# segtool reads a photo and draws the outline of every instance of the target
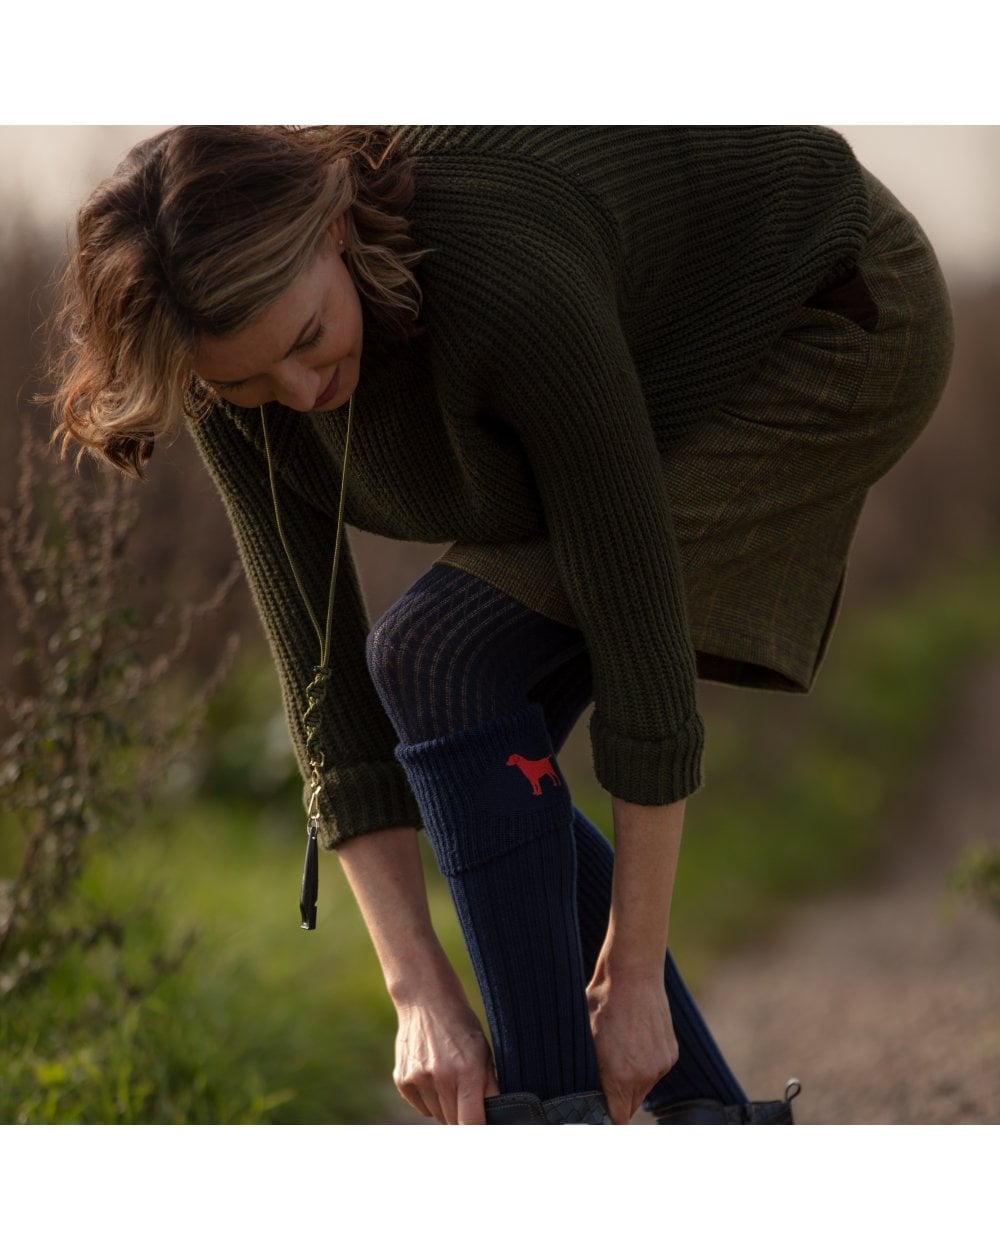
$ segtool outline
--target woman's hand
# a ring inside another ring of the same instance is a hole
[[[401,1095],[421,1114],[447,1124],[484,1124],[484,1097],[498,1093],[489,1046],[459,980],[438,941],[431,922],[415,829],[401,827],[374,832],[348,841],[340,849],[339,858],[367,926],[399,1021],[394,1079]]]
[[[601,1084],[614,1123],[627,1124],[647,1093],[678,1059],[678,1049],[663,983],[671,900],[682,834],[685,801],[659,806],[639,806],[616,797],[612,801],[616,846],[610,919],[607,932],[587,994]]]
[[[613,981],[599,970],[586,990],[601,1084],[612,1121],[617,1124],[628,1124],[647,1093],[677,1061],[678,1049],[664,987],[662,974],[642,980]]]
[[[499,1092],[494,1072],[490,1048],[478,1021],[460,988],[449,990],[434,998],[397,1005],[399,1024],[396,1041],[395,1084],[401,1095],[418,1113],[435,1119],[441,1124],[481,1124],[485,1123],[484,1098]]]

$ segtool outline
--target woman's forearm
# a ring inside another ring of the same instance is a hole
[[[390,996],[397,1005],[425,996],[443,985],[452,985],[455,975],[432,927],[416,829],[401,826],[350,839],[339,848],[338,857],[370,934]]]
[[[445,1124],[484,1124],[484,1098],[499,1092],[488,1043],[457,976],[433,931],[415,829],[393,828],[351,839],[340,848],[339,857],[371,936],[398,1019],[393,1077],[400,1094],[421,1114]]]
[[[616,847],[609,926],[587,994],[600,1078],[613,1123],[628,1123],[642,1099],[677,1060],[678,1048],[664,987],[664,973],[672,894],[680,847],[684,802],[648,808],[617,799],[613,800]]]
[[[662,977],[667,945],[671,901],[680,849],[685,801],[659,806],[642,806],[614,797],[615,859],[610,922],[599,965],[604,974],[613,978]]]

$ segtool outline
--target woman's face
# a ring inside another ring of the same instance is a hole
[[[316,257],[291,286],[258,317],[233,334],[222,338],[204,338],[199,342],[193,362],[194,371],[220,395],[238,406],[250,408],[275,400],[299,412],[334,409],[347,401],[359,382],[362,345],[362,313],[358,293],[343,259],[341,221],[334,222]]]

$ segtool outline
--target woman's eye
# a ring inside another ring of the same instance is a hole
[[[326,329],[325,323],[320,322],[316,330],[309,339],[298,344],[294,351],[299,352],[307,351],[318,345],[325,333]],[[222,385],[218,384],[214,385],[215,391],[230,393],[241,390],[251,385],[252,379]]]
[[[325,325],[321,322],[312,336],[306,341],[299,344],[298,350],[302,351],[307,350],[317,345],[322,338],[325,332]]]

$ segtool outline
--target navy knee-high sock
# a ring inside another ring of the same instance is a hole
[[[575,842],[571,799],[557,767],[540,706],[528,704],[524,709],[473,728],[396,749],[423,815],[426,832],[450,889],[486,1009],[501,1093],[531,1091],[543,1099],[600,1087],[585,995],[585,975],[576,918]]]
[[[528,785],[527,823],[517,803],[504,815],[507,798],[527,800],[517,767],[504,768],[514,789],[495,788],[498,753],[529,755],[503,736],[523,716],[539,736],[534,752],[558,751],[590,698],[589,662],[579,634],[524,607],[469,574],[437,565],[377,624],[370,643],[372,675],[403,744],[399,752],[425,816],[427,833],[448,881],[487,1010],[503,1092],[529,1090],[547,1096],[597,1087],[596,1065],[583,993],[605,936],[610,908],[613,853],[609,843],[581,814],[567,812],[568,792],[543,776],[540,783],[549,800],[547,815]],[[727,1065],[668,954],[664,978],[681,1056],[676,1066],[649,1095],[647,1107],[699,1097],[741,1102],[747,1098]],[[481,819],[482,800],[492,809],[488,820]]]
[[[649,1109],[691,1099],[717,1099],[727,1104],[748,1101],[741,1085],[726,1062],[668,950],[665,966],[665,985],[679,1050],[679,1061],[648,1095],[644,1105]],[[614,854],[609,842],[583,814],[574,810],[577,874],[577,912],[586,979],[592,975],[607,929],[611,899]],[[550,733],[558,751],[589,700],[589,668],[585,654],[563,663],[535,687],[533,694],[544,707]]]

